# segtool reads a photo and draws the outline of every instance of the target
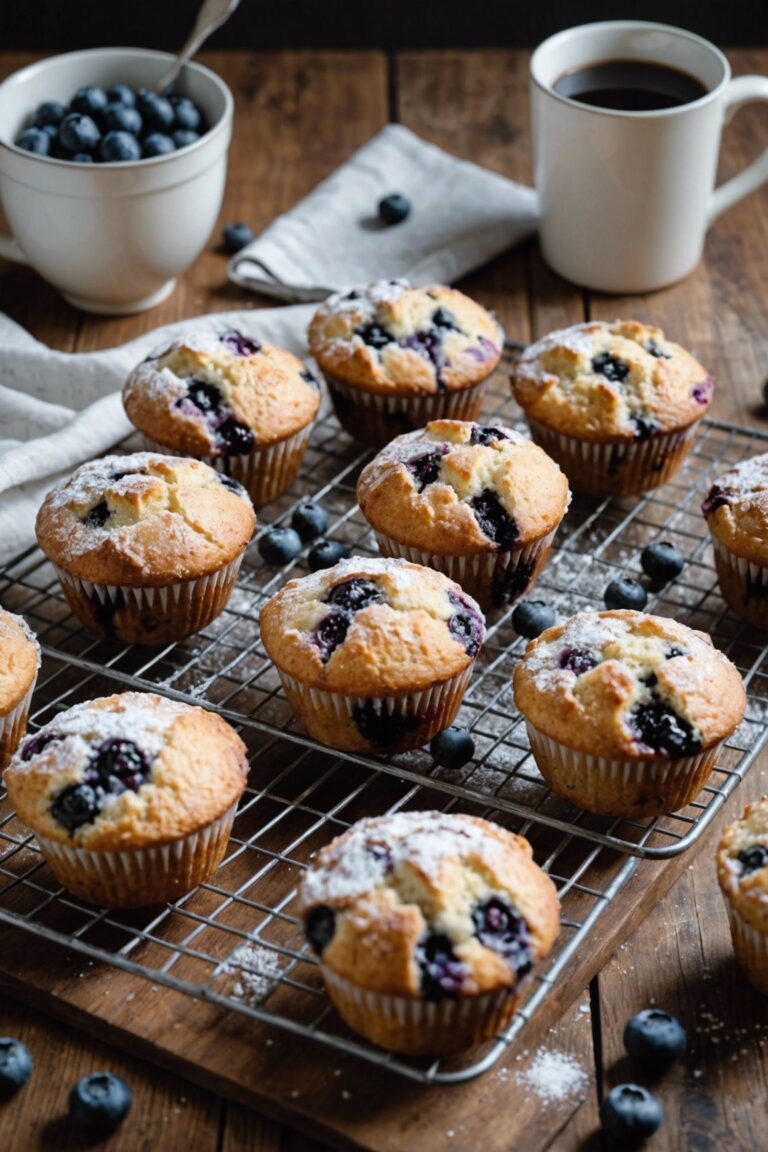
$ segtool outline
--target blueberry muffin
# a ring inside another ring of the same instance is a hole
[[[714,483],[701,507],[709,528],[720,590],[724,600],[737,615],[759,628],[768,629],[768,454],[763,454],[736,465]]]
[[[260,623],[262,641],[281,678],[289,702],[305,730],[318,741],[333,747],[357,752],[394,753],[422,746],[453,721],[469,682],[474,661],[484,639],[484,618],[478,606],[459,586],[441,574],[402,560],[352,558],[327,569],[287,583],[262,609]]]
[[[768,995],[768,795],[747,806],[741,819],[734,821],[725,828],[717,850],[717,867],[719,883],[726,905],[736,957],[752,984],[762,992]]]
[[[318,384],[299,358],[282,349],[231,330],[220,336],[206,332],[188,335],[138,365],[127,379],[122,398],[128,418],[144,435],[152,449],[200,458],[242,484],[258,507],[277,497],[293,482],[303,458],[320,401]]]
[[[745,706],[745,691],[740,674],[727,657],[714,648],[707,636],[672,620],[632,611],[621,610],[580,614],[547,631],[530,644],[514,672],[515,703],[526,720],[533,755],[542,775],[553,791],[589,811],[628,817],[652,816],[681,809],[698,795],[716,764],[719,748],[741,722]]]
[[[71,609],[88,628],[100,635],[130,643],[153,644],[173,642],[202,629],[223,610],[235,585],[242,558],[257,521],[245,488],[199,461],[148,453],[109,457],[86,463],[47,494],[36,519],[37,542],[55,567]]]
[[[320,851],[301,882],[298,899],[308,941],[319,957],[327,991],[343,1019],[352,1029],[385,1048],[410,1055],[444,1055],[463,1050],[498,1035],[509,1023],[533,966],[550,952],[559,932],[559,902],[553,881],[534,863],[528,841],[492,823],[472,816],[425,811],[403,813],[360,821]]]
[[[689,352],[666,339],[662,330],[633,321],[593,321],[555,332],[528,347],[515,363],[512,374],[513,395],[524,410],[534,438],[562,467],[574,489],[597,495],[635,496],[668,482],[688,454],[696,427],[711,403],[714,386],[712,378]]]
[[[15,615],[0,607],[0,775],[9,762],[26,730],[27,719],[40,665],[40,649],[36,637],[21,616]]]
[[[237,803],[245,788],[248,769],[244,745],[233,729],[215,714],[151,694],[128,692],[76,705],[24,740],[4,775],[9,797],[21,820],[33,830],[42,853],[58,880],[75,896],[108,907],[146,906],[176,899],[209,877],[218,865],[226,849]]]
[[[383,555],[398,556],[437,569],[454,579],[487,610],[513,602],[532,586],[547,558],[555,532],[568,507],[570,496],[567,480],[559,468],[541,449],[508,427],[447,420],[431,421],[425,428],[396,438],[362,471],[356,491],[361,510],[374,530]]]
[[[309,347],[326,379],[338,419],[349,434],[369,444],[384,445],[394,436],[424,426],[429,420],[441,418],[476,419],[481,408],[484,382],[497,366],[503,346],[503,334],[493,315],[457,290],[439,286],[416,288],[402,280],[385,281],[328,298],[316,313],[309,327]]]

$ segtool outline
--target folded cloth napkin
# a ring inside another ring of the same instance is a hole
[[[193,327],[223,332],[234,327],[245,334],[278,344],[300,355],[306,355],[306,328],[313,311],[311,305],[214,314],[157,329],[121,346],[98,352],[73,354],[50,350],[7,316],[0,314],[0,563],[5,563],[34,542],[34,518],[44,495],[53,484],[84,461],[104,453],[132,431],[122,407],[120,391],[128,372],[146,355]]]
[[[415,284],[450,283],[537,230],[538,202],[534,190],[443,151],[395,123],[384,129],[289,212],[277,218],[266,231],[229,261],[229,276],[236,284],[287,301],[318,301],[335,291],[380,279],[405,277]],[[403,223],[387,228],[376,215],[379,199],[391,192],[403,193],[411,203],[411,213]]]

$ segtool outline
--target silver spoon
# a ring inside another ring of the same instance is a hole
[[[185,63],[194,56],[202,45],[213,32],[224,24],[239,5],[240,0],[204,0],[190,34],[169,70],[155,86],[155,92],[161,94],[174,82]]]

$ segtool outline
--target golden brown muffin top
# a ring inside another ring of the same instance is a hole
[[[40,664],[40,648],[36,637],[24,619],[0,607],[0,716],[6,716],[19,704],[29,690],[36,677]]]
[[[760,565],[768,565],[768,452],[741,462],[718,478],[712,486],[702,505],[702,510],[712,535],[736,555]]]
[[[746,806],[742,817],[728,825],[724,830],[717,851],[717,869],[720,886],[731,906],[747,924],[762,934],[768,934],[768,795]]]

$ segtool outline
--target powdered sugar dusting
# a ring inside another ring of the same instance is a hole
[[[22,616],[10,612],[0,607],[0,643],[11,631],[11,625],[15,625],[20,629],[27,640],[34,646],[36,653],[36,661],[38,670],[41,664],[41,659],[40,646],[36,635],[27,622]]]
[[[251,1006],[262,1003],[279,983],[282,969],[278,956],[273,950],[252,942],[246,942],[234,950],[224,963],[217,968],[214,975],[231,977],[231,995]]]
[[[529,1066],[516,1075],[518,1082],[536,1094],[543,1103],[558,1103],[585,1092],[589,1084],[589,1075],[574,1058],[563,1052],[540,1049],[534,1056]]]
[[[768,452],[751,458],[741,462],[718,479],[716,486],[729,494],[739,498],[768,491]]]

